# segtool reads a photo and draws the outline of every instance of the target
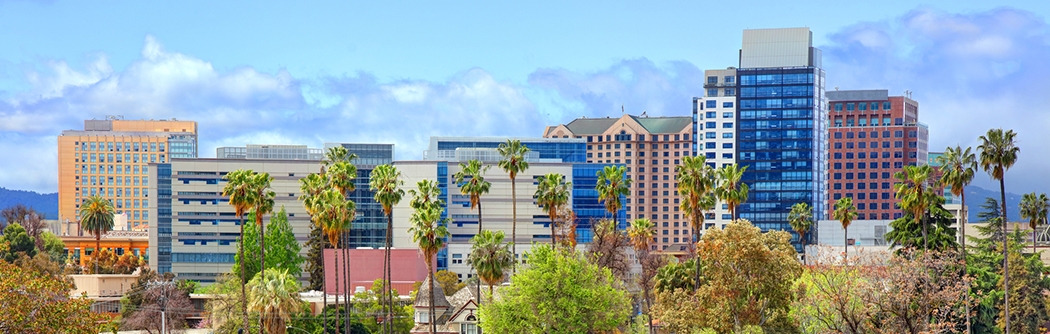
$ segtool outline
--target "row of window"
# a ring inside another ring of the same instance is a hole
[[[76,142],[74,147],[76,151],[99,151],[120,152],[124,151],[129,152],[137,152],[141,151],[156,152],[165,152],[165,143],[149,142],[150,143],[130,142]]]
[[[860,118],[856,119],[856,126],[878,126],[880,125],[878,117],[870,117],[870,125],[867,118]],[[895,125],[899,126],[903,125],[903,118],[897,118],[893,119],[893,123],[891,124],[891,117],[883,117],[881,126],[888,126]],[[844,123],[842,117],[834,117],[833,127],[843,127]],[[845,127],[851,127],[855,126],[854,119],[853,117],[847,117],[845,120]]]
[[[616,143],[617,144],[593,145],[588,145],[587,150],[594,150],[595,148],[598,150],[607,149],[605,150],[620,149],[622,144]],[[673,144],[673,149],[678,149],[686,146],[688,144],[682,144],[677,143]],[[651,144],[650,148],[655,150],[660,148],[658,144]],[[671,144],[663,144],[663,149],[671,149]],[[626,143],[623,147],[628,149],[632,148],[632,144]],[[645,144],[638,144],[638,149],[644,149],[646,148]]]
[[[84,176],[84,181],[79,181],[81,180],[80,176],[76,176],[75,185],[90,185],[94,186],[101,185],[114,186],[112,185],[121,186],[127,185],[128,186],[139,186],[141,181],[141,185],[148,186],[149,182],[147,176],[139,177],[133,177],[127,176],[123,177],[119,177],[89,176]]]
[[[833,199],[837,200],[843,197],[849,197],[855,200],[878,200],[878,193],[859,193],[855,194],[851,193],[833,193]],[[875,204],[881,204],[881,209],[886,210],[891,209],[891,202],[879,201],[881,202],[871,203],[865,206],[873,210],[878,209]],[[853,203],[858,209],[862,209],[860,204],[867,204],[859,201]],[[892,209],[900,209],[899,203],[892,203]],[[888,195],[889,193],[883,193],[883,200],[891,199]]]
[[[84,164],[77,164],[75,167],[75,174],[140,174],[140,169],[142,174],[148,174],[148,166],[144,165],[143,166],[135,165],[106,165]]]
[[[833,103],[829,104],[829,108],[833,108],[834,111],[843,111],[844,106],[846,111],[853,111],[855,110],[864,111],[868,110],[870,105],[870,110],[877,111],[881,104],[882,110],[888,111],[891,110],[892,105],[890,101],[885,101],[881,102],[861,102],[839,103]]]
[[[709,111],[710,112],[705,112],[704,118],[707,119],[713,119],[717,118],[717,112]],[[727,118],[729,119],[733,118],[733,112],[722,112],[722,118]]]
[[[146,188],[129,188],[85,187],[77,187],[75,189],[81,197],[96,196],[103,196],[112,198],[115,197],[149,197]]]
[[[844,163],[846,170],[853,170],[855,165],[857,169],[864,169],[868,168],[873,169],[879,168],[879,163],[875,162],[866,163],[860,162],[855,164],[851,162],[846,162],[848,163]],[[832,164],[832,169],[837,169],[835,170],[843,169],[843,163],[836,162]],[[902,161],[893,162],[893,168],[898,169],[903,168],[904,165]],[[886,169],[890,168],[890,162],[881,162],[881,168]],[[915,162],[910,162],[909,165],[915,165]]]
[[[660,140],[661,135],[651,135],[647,138],[651,138],[649,141],[671,141],[672,136],[674,141],[679,141],[683,140],[688,141],[690,137],[689,134],[676,134],[674,135],[662,135],[662,140]],[[606,142],[614,141],[614,135],[607,135],[603,136],[599,135],[597,136],[587,136],[587,142],[603,142],[603,137]],[[615,137],[615,141],[632,141],[632,134],[621,133]],[[646,141],[646,134],[636,134],[637,137],[637,141]]]
[[[848,183],[833,183],[831,187],[835,190],[842,190],[843,188],[846,190],[854,190],[854,183],[850,182]],[[874,182],[870,183],[856,183],[856,190],[866,190],[866,188],[870,187],[869,189],[873,190],[878,188],[879,183]],[[881,183],[882,189],[886,190],[890,189],[890,183],[886,182]],[[888,193],[884,193],[884,199],[888,199]]]
[[[717,133],[713,131],[707,131],[709,132],[705,132],[705,139],[712,139],[717,138]],[[725,132],[723,133],[722,134],[722,138],[727,138],[725,139],[733,138],[733,135],[734,136],[732,132]]]
[[[869,156],[868,152],[846,152],[844,153],[840,152],[836,152],[831,155],[836,161],[844,158],[850,160],[855,159],[867,159]],[[893,158],[899,159],[904,157],[904,152],[900,151],[893,151]],[[890,151],[883,151],[881,155],[881,159],[890,159]],[[870,152],[870,159],[879,159],[879,152]],[[917,152],[909,152],[909,158],[917,158]]]
[[[736,89],[734,88],[724,88],[723,91],[723,95],[721,96],[735,96],[736,94]],[[709,97],[715,97],[719,96],[718,93],[719,92],[717,88],[708,88],[706,96]]]
[[[133,154],[129,153],[123,154],[107,154],[83,153],[76,156],[75,162],[89,162],[93,163],[97,162],[104,163],[108,162],[113,163],[140,163],[140,158],[143,163],[148,162],[157,162],[158,155],[145,153],[139,154]],[[159,156],[161,163],[164,163],[166,158],[164,154],[160,154]]]

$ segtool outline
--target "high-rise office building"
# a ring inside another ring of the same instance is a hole
[[[682,157],[694,155],[694,139],[696,132],[693,119],[689,117],[648,117],[643,112],[642,116],[624,115],[618,118],[580,118],[566,124],[547,127],[543,135],[547,138],[570,138],[585,139],[587,162],[625,165],[629,178],[633,180],[628,197],[624,200],[625,217],[619,220],[622,228],[629,219],[647,217],[656,225],[657,234],[654,238],[653,249],[661,250],[673,244],[690,242],[692,234],[688,219],[680,210],[680,201],[677,190],[675,166],[679,165]]]
[[[693,97],[693,110],[697,125],[696,147],[698,151],[697,155],[704,156],[709,166],[713,168],[718,168],[736,163],[736,101],[738,89],[736,71],[735,66],[725,69],[705,71],[704,97]],[[723,202],[718,202],[713,211],[705,214],[704,229],[723,225],[731,221],[731,216],[727,205]]]
[[[829,112],[828,119],[830,126],[830,195],[827,209],[828,215],[833,209],[834,202],[843,197],[851,197],[858,212],[858,219],[885,220],[899,218],[902,214],[892,186],[897,181],[892,175],[906,166],[926,165],[928,161],[928,129],[926,125],[918,122],[918,103],[905,96],[889,96],[888,90],[844,90],[827,92]]]
[[[197,123],[193,121],[163,120],[125,120],[119,116],[111,116],[104,120],[85,120],[83,130],[66,130],[58,137],[59,221],[79,222],[79,207],[83,200],[91,196],[100,196],[112,202],[117,213],[126,217],[127,230],[147,230],[152,198],[148,196],[147,189],[151,184],[149,163],[165,163],[173,158],[197,158]]]
[[[348,238],[349,247],[355,248],[360,247],[381,247],[385,245],[387,218],[383,211],[382,205],[374,200],[374,193],[370,187],[370,175],[377,165],[393,163],[394,155],[394,144],[368,143],[325,143],[326,150],[333,147],[340,146],[346,148],[348,152],[358,157],[352,161],[358,170],[357,176],[354,180],[355,190],[349,193],[349,197],[356,205],[356,217]]]
[[[827,112],[824,95],[825,77],[821,62],[821,51],[812,45],[812,34],[808,28],[787,28],[783,29],[756,29],[744,31],[739,65],[737,69],[737,116],[736,147],[738,164],[747,168],[742,181],[751,188],[747,201],[739,207],[739,217],[748,220],[763,230],[784,230],[794,234],[786,218],[791,206],[802,201],[814,207],[814,221],[823,219],[827,202]],[[796,234],[792,241],[797,245],[799,240]]]

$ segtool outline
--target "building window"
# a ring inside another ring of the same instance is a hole
[[[712,89],[707,89],[707,96],[710,97],[717,97],[718,95],[718,89],[714,88],[710,88]],[[708,103],[708,108],[713,108],[717,106],[713,103]]]
[[[708,76],[707,79],[707,83],[710,84],[717,84],[718,82],[718,77],[716,76]]]
[[[709,108],[717,108],[717,101],[713,100],[707,100],[706,103],[706,107]],[[713,94],[717,94],[717,90],[713,90],[716,92]],[[709,94],[711,94],[711,90],[709,90]],[[715,116],[710,116],[713,117]]]

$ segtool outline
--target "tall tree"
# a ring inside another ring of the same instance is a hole
[[[613,221],[616,222],[617,213],[622,206],[621,196],[625,196],[629,194],[629,187],[633,180],[627,177],[625,166],[605,166],[603,169],[597,172],[597,181],[595,189],[597,190],[599,196],[599,200],[603,202],[607,212],[611,215]]]
[[[833,219],[840,221],[844,231],[844,252],[843,263],[848,264],[847,258],[848,254],[848,227],[857,217],[857,212],[852,202],[852,197],[843,197],[837,201],[833,215]]]
[[[1050,207],[1050,200],[1044,192],[1038,195],[1034,192],[1028,194],[1024,194],[1020,206],[1020,213],[1023,219],[1029,220],[1029,226],[1032,230],[1032,244],[1033,254],[1036,254],[1036,231],[1038,226],[1047,223],[1047,214]]]
[[[300,311],[302,302],[299,295],[299,285],[295,278],[284,269],[271,268],[266,270],[252,279],[249,283],[248,307],[260,314],[264,331],[271,334],[284,334],[287,330],[286,324],[291,320],[292,316]]]
[[[702,156],[691,157],[687,156],[682,158],[682,164],[675,167],[678,183],[678,191],[681,198],[680,208],[690,220],[690,224],[692,228],[693,242],[698,242],[699,232],[703,229],[704,212],[712,209],[715,204],[710,199],[714,191],[714,170],[706,164],[706,158]]]
[[[1006,227],[1008,221],[1004,174],[1016,162],[1019,149],[1015,141],[1016,133],[1012,130],[999,129],[989,129],[985,135],[979,137],[981,143],[978,147],[979,155],[979,163],[982,169],[989,173],[992,178],[999,181],[1000,185],[1001,201],[1000,201],[1004,235],[1006,234]],[[1007,319],[1005,329],[1005,334],[1010,334],[1009,289],[1004,289],[1004,313]],[[1004,237],[1003,252],[1003,258],[1004,285],[1009,287],[1008,280],[1009,265],[1007,259],[1008,246]]]
[[[478,219],[478,233],[480,234],[483,228],[482,217],[481,196],[488,193],[492,184],[485,180],[484,175],[491,166],[484,166],[480,160],[470,160],[465,164],[460,162],[460,171],[453,175],[455,182],[460,188],[461,194],[470,196],[470,209],[477,208],[479,216]]]
[[[616,279],[609,270],[588,262],[576,252],[567,250],[557,250],[552,246],[537,244],[528,253],[529,265],[515,275],[513,284],[501,289],[500,298],[480,306],[480,324],[484,333],[547,333],[554,334],[610,332],[627,321],[630,311],[629,297],[621,282]]]
[[[653,323],[651,311],[652,308],[651,303],[652,298],[650,284],[645,284],[651,281],[647,276],[646,266],[650,253],[650,244],[652,243],[655,233],[655,225],[647,218],[642,218],[634,219],[628,228],[627,233],[636,252],[639,264],[642,268],[642,277],[640,280],[642,293],[645,304],[645,308],[648,321],[649,334],[655,333]]]
[[[481,282],[489,286],[490,298],[492,298],[493,286],[502,282],[506,276],[506,272],[512,265],[513,257],[507,245],[503,243],[505,236],[503,231],[494,232],[490,230],[486,230],[471,239],[472,247],[468,259],[470,265],[474,267]]]
[[[319,214],[324,222],[323,228],[327,235],[329,243],[333,245],[338,245],[340,238],[344,232],[350,230],[352,222],[355,218],[356,214],[356,204],[352,201],[347,199],[337,190],[333,188],[329,188],[320,194],[321,197],[322,209]],[[335,278],[338,285],[339,280],[339,259],[334,260]],[[336,304],[339,305],[339,293],[336,296]],[[339,324],[339,317],[337,313],[336,319]],[[344,302],[348,302],[344,296]],[[345,273],[344,280],[347,280]]]
[[[96,246],[94,252],[100,252],[100,241],[101,235],[114,229],[114,208],[112,202],[99,196],[91,196],[83,201],[80,208],[81,225],[83,229],[87,230],[95,236],[96,242]]]
[[[19,223],[12,223],[3,228],[3,234],[0,238],[0,256],[9,263],[13,263],[22,253],[31,258],[36,256],[37,251],[32,239],[25,230]],[[99,257],[97,249],[94,258]]]
[[[385,300],[384,307],[385,312],[384,317],[383,327],[386,332],[393,330],[392,321],[392,316],[394,312],[390,291],[391,269],[390,257],[391,252],[393,227],[392,222],[392,208],[400,202],[405,192],[401,187],[404,183],[401,179],[401,173],[393,165],[385,164],[377,166],[372,172],[370,176],[370,188],[374,193],[374,199],[382,205],[384,213],[387,217],[387,226],[385,247],[384,254],[384,287],[387,291],[382,295]]]
[[[517,174],[523,172],[529,168],[529,164],[526,160],[526,156],[531,150],[517,139],[512,140],[508,138],[507,142],[500,144],[498,151],[503,158],[498,165],[501,169],[508,173],[512,187],[512,236],[511,240],[512,254],[514,254],[514,263],[512,266],[512,273],[516,273],[516,266],[518,262],[516,249],[517,237],[516,231],[517,219],[516,180]]]
[[[31,267],[20,266],[0,260],[0,306],[3,310],[0,320],[0,332],[16,334],[43,333],[97,333],[99,326],[97,322],[104,320],[102,315],[91,311],[92,300],[86,297],[71,297],[70,292],[74,287],[72,283]]]
[[[311,279],[311,285],[317,286],[318,290],[322,291],[324,308],[327,308],[327,292],[324,256],[324,250],[327,246],[325,218],[321,215],[325,208],[325,203],[321,195],[327,187],[327,182],[323,176],[314,172],[299,180],[301,194],[299,199],[303,204],[312,221],[311,236],[311,253],[316,253],[311,256],[309,268]],[[322,323],[323,332],[327,333],[328,321]]]
[[[747,169],[747,165],[742,167],[735,164],[720,167],[717,171],[718,186],[714,190],[717,197],[728,204],[731,214],[733,220],[738,219],[737,207],[747,201],[750,186],[741,182],[743,175]]]
[[[229,173],[223,177],[227,182],[222,191],[222,196],[227,197],[229,203],[234,209],[235,213],[239,220],[240,234],[243,240],[244,232],[244,216],[248,210],[252,207],[253,194],[250,183],[254,172],[251,170],[238,169]],[[241,303],[243,324],[241,328],[245,330],[249,329],[247,311],[246,290],[245,286],[248,281],[243,270],[241,273],[241,295],[242,299]],[[239,256],[244,259],[244,243],[239,241]]]
[[[558,214],[558,210],[568,202],[572,185],[571,182],[565,182],[563,175],[556,173],[549,173],[539,178],[537,189],[535,195],[537,205],[544,209],[547,212],[550,219],[551,237],[551,244],[553,248],[556,243],[556,225]]]
[[[944,154],[938,157],[938,162],[941,166],[942,175],[940,180],[941,184],[949,186],[952,194],[960,197],[961,206],[963,210],[960,215],[959,220],[959,226],[960,242],[962,254],[964,271],[967,266],[966,235],[966,226],[968,223],[968,208],[965,203],[965,187],[972,182],[977,166],[977,161],[975,156],[970,147],[964,149],[957,145],[955,148],[947,147]],[[971,325],[969,307],[969,303],[966,306],[966,322],[967,334],[971,329]],[[969,291],[969,282],[967,281],[967,291]]]
[[[250,186],[253,193],[252,197],[252,209],[255,215],[255,222],[260,230],[260,236],[259,240],[260,244],[260,268],[261,272],[265,272],[266,268],[265,261],[266,246],[265,245],[265,226],[263,217],[273,211],[275,192],[271,190],[271,185],[273,178],[267,173],[255,173],[251,175]]]
[[[239,275],[241,270],[246,270],[246,277],[255,277],[258,273],[262,272],[261,263],[258,259],[261,255],[260,245],[265,243],[267,253],[270,259],[270,267],[287,271],[293,277],[301,276],[304,258],[299,255],[301,248],[300,244],[296,239],[288,220],[287,212],[283,207],[277,213],[272,216],[268,224],[270,228],[266,230],[265,236],[262,235],[260,229],[252,223],[246,226],[242,240],[245,244],[245,259],[235,255],[235,262],[232,272]],[[249,221],[256,218],[253,211],[248,216]],[[256,240],[264,237],[266,241],[263,243]]]
[[[805,234],[811,229],[813,223],[812,218],[813,217],[812,208],[808,203],[801,202],[793,205],[790,212],[789,211],[788,219],[790,226],[798,233],[803,255],[804,265],[808,262],[807,258]]]
[[[33,238],[38,248],[43,248],[44,246],[41,235],[47,227],[45,221],[45,215],[33,208],[20,204],[19,204],[0,210],[0,220],[4,221],[0,226],[2,230],[7,224],[18,223],[25,229],[29,236]]]
[[[928,165],[920,166],[904,166],[902,171],[896,172],[894,176],[897,181],[894,185],[895,196],[900,202],[901,208],[912,213],[922,227],[924,242],[924,250],[928,250],[928,243],[926,240],[928,233],[926,223],[924,219],[926,211],[931,205],[930,200],[934,197],[929,194],[931,187],[937,186],[931,183],[931,178],[932,168]]]
[[[438,329],[437,316],[434,311],[434,257],[445,245],[445,240],[448,236],[447,222],[442,222],[441,213],[444,209],[443,201],[430,201],[426,198],[436,193],[441,194],[437,187],[437,183],[432,180],[424,180],[417,183],[417,187],[420,191],[412,191],[413,196],[412,203],[414,211],[407,221],[413,225],[408,229],[408,234],[412,236],[412,242],[416,244],[423,253],[423,257],[426,261],[426,273],[429,277],[428,281],[430,292],[429,313],[430,333],[436,333]]]
[[[357,168],[352,162],[358,155],[351,153],[343,146],[335,146],[328,148],[321,163],[322,167],[321,172],[327,181],[329,186],[335,188],[345,198],[356,189],[354,181],[357,177]],[[348,277],[349,273],[349,264],[348,253],[349,249],[346,244],[346,239],[350,232],[349,228],[340,231],[340,238],[343,242],[335,244],[336,248],[341,250],[342,256],[340,256],[343,266],[344,277]],[[349,309],[350,285],[348,280],[344,280],[342,287],[344,299],[347,320],[349,317]],[[348,330],[349,321],[345,325]]]

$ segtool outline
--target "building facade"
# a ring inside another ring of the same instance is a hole
[[[283,160],[311,160],[318,161],[323,159],[324,153],[321,149],[313,148],[309,148],[305,145],[258,145],[250,144],[243,147],[218,147],[216,150],[216,159],[260,159]]]
[[[814,220],[824,219],[827,197],[827,118],[824,93],[824,73],[821,62],[821,51],[812,46],[812,34],[808,28],[744,30],[739,66],[737,70],[737,130],[736,135],[737,163],[746,168],[742,182],[748,184],[750,190],[747,201],[739,207],[739,217],[748,220],[764,231],[779,230],[792,232],[794,244],[799,247],[799,237],[788,224],[787,215],[793,205],[800,202],[809,203],[814,209]]]
[[[885,220],[900,218],[902,214],[892,186],[896,181],[893,175],[905,166],[925,165],[928,161],[928,128],[918,121],[918,102],[904,96],[889,96],[888,90],[849,90],[827,92],[829,112],[828,119],[830,126],[830,182],[827,210],[829,217],[835,201],[843,197],[851,197],[858,212],[858,219]]]
[[[705,70],[706,79],[704,84],[705,90],[703,97],[695,97],[693,101],[694,117],[697,121],[697,128],[696,145],[698,151],[697,155],[704,156],[709,166],[713,168],[718,168],[736,163],[736,101],[738,89],[735,67],[721,70]],[[705,214],[704,229],[718,226],[722,226],[731,221],[731,215],[727,205],[723,202],[719,202],[715,207],[714,211]]]
[[[148,228],[150,201],[146,191],[151,183],[149,163],[165,163],[172,158],[197,158],[197,123],[193,121],[161,120],[125,120],[118,116],[112,116],[104,120],[85,120],[83,130],[66,130],[58,137],[59,221],[79,222],[79,207],[83,200],[91,196],[100,196],[112,202],[117,213],[127,216],[127,230],[144,230]]]
[[[633,180],[630,189],[630,195],[624,200],[625,216],[620,225],[625,229],[627,220],[646,217],[653,221],[657,230],[653,245],[653,250],[661,250],[672,244],[693,240],[688,218],[680,210],[675,168],[684,156],[691,156],[695,153],[693,145],[696,132],[693,119],[689,117],[648,117],[643,112],[642,116],[624,115],[619,118],[580,118],[566,124],[547,127],[543,135],[547,138],[569,138],[586,139],[586,162],[621,165],[626,165],[627,177]]]

